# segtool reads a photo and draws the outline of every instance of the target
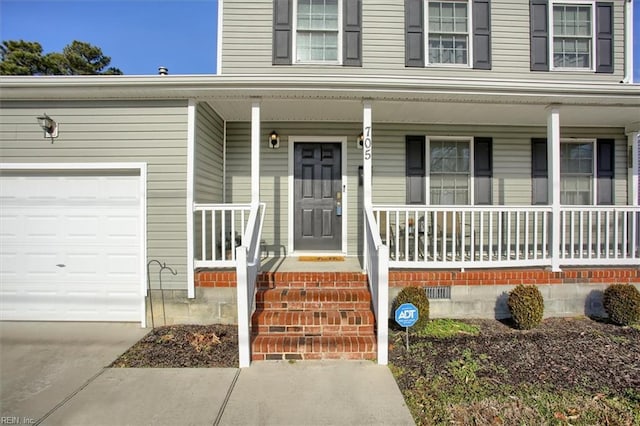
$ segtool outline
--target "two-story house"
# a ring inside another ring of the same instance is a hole
[[[3,319],[128,320],[149,321],[148,285],[156,295],[161,276],[165,299],[162,311],[173,322],[238,321],[242,366],[259,359],[372,358],[386,364],[389,303],[403,286],[421,286],[428,292],[434,317],[506,317],[505,293],[517,283],[541,286],[547,315],[597,314],[602,291],[609,283],[640,283],[640,214],[638,187],[640,116],[640,87],[631,83],[632,1],[554,0],[406,0],[400,3],[375,0],[218,0],[218,76],[1,77],[0,139],[2,206],[2,273],[1,314]],[[55,122],[39,127],[36,119],[45,113]],[[178,274],[161,273],[155,260],[172,268]]]

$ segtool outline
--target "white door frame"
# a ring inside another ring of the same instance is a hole
[[[146,193],[147,195],[147,163],[141,162],[133,162],[129,163],[0,163],[0,170],[20,170],[24,171],[33,170],[43,171],[50,170],[60,171],[69,170],[85,170],[94,172],[120,170],[137,171],[140,177],[139,184],[140,197],[139,210],[139,222],[141,226],[139,244],[141,254],[139,263],[140,289],[140,322],[142,328],[146,327],[146,307],[147,285],[146,267],[147,251],[147,226],[146,222],[147,212]]]
[[[310,252],[298,251],[294,251],[294,143],[339,143],[341,146],[341,170],[342,192],[342,215],[341,248],[341,254],[346,255],[348,244],[347,238],[348,218],[349,213],[348,208],[348,192],[346,170],[347,172],[347,137],[327,136],[289,136],[288,141],[288,220],[287,226],[288,232],[287,251],[289,256],[299,256]],[[313,255],[335,255],[337,252],[327,252],[325,253],[313,251]]]

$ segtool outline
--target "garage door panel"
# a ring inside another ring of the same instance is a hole
[[[2,251],[0,255],[0,296],[0,319],[25,320],[51,320],[136,321],[140,319],[141,293],[141,224],[139,176],[116,176],[111,172],[104,176],[63,175],[58,171],[55,176],[9,176],[0,178],[0,191],[2,198],[0,213]]]

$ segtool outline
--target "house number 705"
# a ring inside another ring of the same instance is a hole
[[[365,127],[365,131],[363,144],[364,152],[364,159],[366,160],[370,160],[371,158],[371,144],[372,146],[371,137],[371,127]]]

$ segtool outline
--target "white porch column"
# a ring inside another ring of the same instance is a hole
[[[632,206],[636,206],[640,205],[640,190],[639,186],[640,166],[640,123],[638,123],[632,130],[627,128],[628,146],[628,204]]]
[[[365,208],[369,208],[372,204],[372,192],[371,188],[372,184],[372,113],[370,101],[364,101],[363,104],[363,187],[363,204]],[[368,246],[366,217],[365,216],[363,232],[363,255],[364,271],[369,270],[368,259]]]
[[[556,272],[560,270],[560,231],[561,233],[560,221],[560,121],[559,106],[553,105],[547,108],[547,147],[548,169],[548,188],[549,202],[552,207],[551,246],[552,266],[552,271]]]
[[[365,101],[363,105],[363,134],[364,138],[363,143],[363,185],[364,205],[369,207],[372,203],[372,125],[372,110],[370,101]]]
[[[260,102],[258,99],[254,99],[252,103],[251,112],[251,203],[254,204],[259,202],[260,198],[260,184],[259,186],[260,178]]]

